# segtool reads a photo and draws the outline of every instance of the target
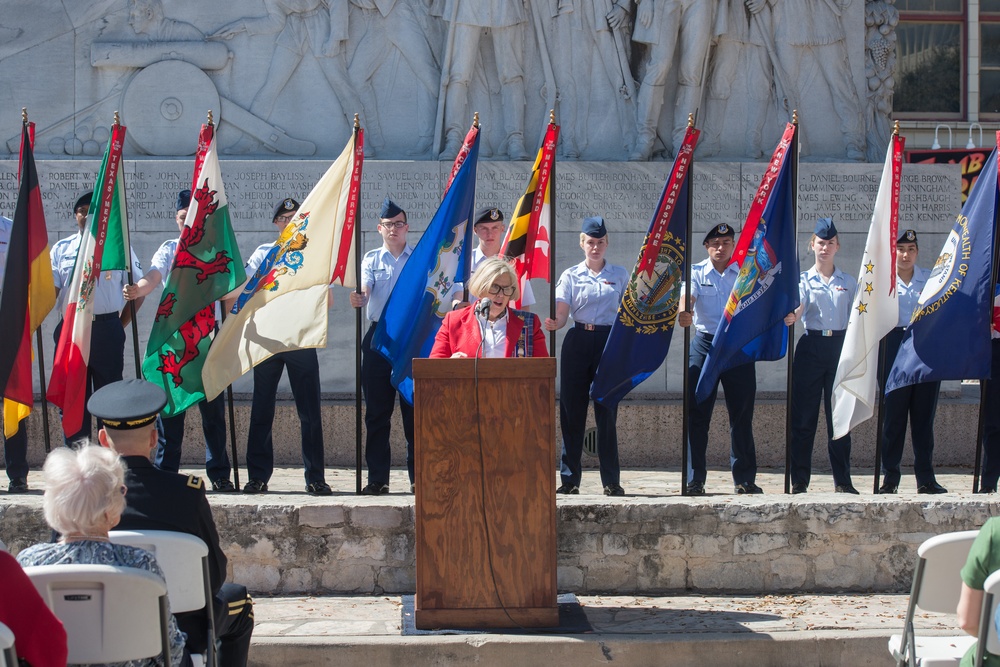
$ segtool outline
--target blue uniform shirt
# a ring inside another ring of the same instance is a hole
[[[567,303],[570,307],[570,314],[575,322],[604,326],[614,323],[629,275],[624,268],[607,262],[599,273],[595,274],[587,267],[585,261],[567,269],[561,274],[555,290],[557,303]]]
[[[694,300],[693,313],[693,322],[696,332],[714,335],[718,328],[725,307],[736,281],[739,270],[736,264],[729,264],[722,274],[715,270],[710,259],[706,259],[692,266],[691,277],[693,286],[692,295]]]
[[[172,267],[176,254],[179,243],[179,238],[166,241],[161,245],[152,258],[150,265],[150,270],[156,270],[160,273],[162,282],[164,282]]]
[[[799,290],[802,307],[802,324],[805,329],[822,330],[845,330],[849,321],[856,289],[856,280],[838,268],[835,269],[829,283],[825,282],[814,267],[800,274]]]
[[[915,266],[913,275],[909,284],[904,283],[897,275],[896,285],[898,301],[899,314],[897,326],[902,327],[908,326],[922,291],[930,274],[930,270]]]
[[[392,253],[384,246],[367,252],[364,256],[361,263],[361,286],[368,289],[369,297],[367,308],[367,317],[369,321],[376,323],[379,319],[402,269],[412,252],[412,247],[408,245],[404,247],[403,251],[398,258],[393,257]]]
[[[65,303],[82,237],[80,232],[61,240],[52,247],[50,254],[55,287],[60,291],[57,307],[61,314],[65,309]],[[128,272],[123,270],[102,271],[95,288],[93,298],[95,315],[119,312],[124,308],[126,303],[123,294],[123,289],[128,283]],[[134,252],[130,249],[133,276],[136,281],[143,275],[140,262]]]

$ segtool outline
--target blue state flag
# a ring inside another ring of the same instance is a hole
[[[993,235],[998,203],[998,173],[997,152],[994,148],[948,237],[925,285],[886,383],[886,393],[907,385],[944,380],[981,379],[990,376],[992,299],[991,276],[993,249]]]
[[[591,393],[594,400],[610,408],[615,406],[633,389],[658,369],[667,355],[678,310],[683,265],[687,255],[686,227],[689,204],[690,172],[693,165],[692,158],[699,131],[689,127],[652,219],[635,267],[625,288],[619,309],[594,378]]]
[[[468,154],[451,184],[443,201],[403,268],[386,304],[373,336],[371,348],[386,357],[392,366],[391,382],[407,402],[413,403],[412,359],[429,357],[436,334],[445,314],[443,303],[456,282],[466,280],[464,251],[472,252],[472,227],[469,223],[473,214],[477,169],[479,138],[477,134]]]
[[[764,174],[771,184],[766,190],[766,199],[759,220],[747,220],[742,234],[752,233],[741,267],[701,373],[695,393],[698,402],[704,401],[714,390],[722,373],[745,363],[780,359],[786,354],[788,329],[782,320],[799,306],[799,266],[795,243],[795,225],[793,203],[795,185],[791,176],[793,134],[787,130],[771,163],[781,161],[776,175]],[[751,215],[756,215],[755,207],[751,207]],[[745,245],[742,237],[739,245]]]

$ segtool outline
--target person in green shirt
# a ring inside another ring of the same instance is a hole
[[[960,627],[970,635],[978,636],[980,619],[984,593],[984,584],[989,575],[1000,568],[1000,516],[988,520],[981,529],[972,546],[965,565],[961,571],[962,589],[957,611]],[[976,647],[974,643],[962,658],[961,667],[972,667],[975,661]],[[1000,667],[1000,656],[986,652],[984,658],[984,667]]]

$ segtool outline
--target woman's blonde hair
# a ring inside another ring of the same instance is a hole
[[[489,289],[498,278],[505,275],[509,277],[515,289],[514,293],[510,298],[515,301],[520,297],[520,293],[517,276],[510,262],[503,257],[495,256],[484,260],[475,271],[469,282],[469,293],[478,299],[489,295]]]
[[[125,508],[124,487],[124,466],[119,455],[107,448],[88,444],[78,449],[60,447],[54,450],[47,456],[43,468],[46,486],[43,497],[44,516],[50,527],[62,534],[92,535],[105,524],[105,513],[120,515]]]

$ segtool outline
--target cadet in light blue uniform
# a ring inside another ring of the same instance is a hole
[[[850,433],[834,441],[832,406],[833,384],[856,289],[856,280],[835,266],[833,260],[840,246],[833,218],[820,218],[809,245],[815,256],[815,266],[800,274],[800,307],[784,320],[789,325],[801,318],[805,331],[796,348],[794,357],[791,405],[792,421],[791,464],[792,494],[806,493],[810,482],[812,455],[819,414],[819,405],[822,398],[826,415],[829,454],[836,492],[858,494],[851,481],[850,466]]]
[[[932,459],[934,444],[933,428],[940,382],[926,382],[902,387],[885,395],[882,440],[882,468],[883,480],[879,494],[896,494],[901,475],[900,465],[909,417],[914,455],[914,473],[916,477],[918,494],[938,494],[948,492],[935,479]],[[897,325],[883,340],[884,361],[880,362],[880,368],[886,375],[892,367],[904,336],[905,328],[909,323],[930,272],[915,265],[919,253],[917,235],[913,229],[907,229],[897,238],[896,255],[896,285],[899,313]],[[884,377],[880,377],[880,386],[884,386]]]
[[[735,230],[724,222],[711,228],[702,241],[710,257],[692,266],[690,295],[693,312],[682,311],[678,316],[678,324],[685,327],[694,324],[696,333],[691,339],[688,371],[690,416],[689,439],[689,462],[687,495],[704,495],[707,470],[706,456],[710,423],[719,383],[704,402],[697,402],[695,392],[701,372],[738,274],[738,267],[730,262],[735,249],[734,240]],[[730,426],[732,475],[736,494],[762,494],[763,490],[755,483],[757,466],[753,433],[753,413],[756,390],[756,373],[754,363],[746,363],[723,372],[719,379],[723,385]]]
[[[8,492],[18,494],[28,492],[27,478],[28,468],[26,457],[27,442],[26,435],[26,428],[22,426],[13,436],[4,440],[4,451],[6,472],[9,480]],[[0,295],[2,293],[9,243],[12,227],[12,220],[0,215]]]
[[[391,383],[392,365],[380,354],[371,350],[371,342],[378,321],[400,274],[413,249],[406,242],[408,227],[406,212],[386,196],[383,202],[378,229],[384,245],[365,254],[361,264],[361,294],[352,291],[350,295],[351,305],[356,308],[367,306],[367,318],[370,324],[362,343],[362,386],[365,404],[366,445],[365,454],[368,471],[368,484],[360,491],[364,495],[381,495],[389,492],[389,476],[391,464],[391,419],[396,403],[397,392]],[[399,402],[406,444],[406,460],[411,489],[414,481],[413,454],[413,406],[400,398]]]
[[[86,395],[88,399],[92,392],[106,385],[123,379],[125,334],[125,328],[131,323],[131,309],[127,308],[123,290],[128,283],[128,272],[123,270],[101,271],[93,294],[94,316],[91,335],[90,356],[88,365]],[[71,283],[74,268],[82,238],[82,232],[87,222],[92,193],[86,193],[75,202],[74,209],[78,230],[75,234],[59,241],[51,248],[50,255],[55,285],[58,295],[56,309],[61,317],[65,314],[66,296],[72,288]],[[67,445],[91,438],[91,414],[85,407],[81,431],[65,439]],[[138,258],[129,248],[133,276],[142,276],[142,271]],[[61,318],[54,332],[54,339],[57,346],[63,323]],[[142,298],[134,300],[136,312],[141,307]]]
[[[590,388],[616,316],[629,275],[623,267],[607,263],[604,257],[609,241],[603,217],[595,216],[583,220],[580,242],[586,260],[562,272],[556,287],[556,319],[547,318],[543,324],[549,332],[563,327],[571,315],[575,324],[563,340],[560,364],[560,419],[563,438],[563,450],[560,486],[556,493],[578,494],[581,481],[581,462]],[[608,408],[594,401],[601,480],[605,495],[616,496],[626,495],[621,485],[616,424],[618,407]]]

